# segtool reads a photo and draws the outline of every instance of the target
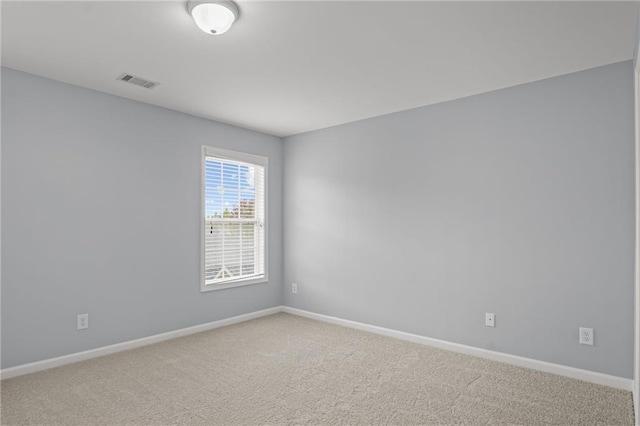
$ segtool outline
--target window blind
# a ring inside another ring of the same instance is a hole
[[[204,284],[210,286],[263,277],[265,274],[265,166],[208,155],[205,155],[204,174],[204,221]]]

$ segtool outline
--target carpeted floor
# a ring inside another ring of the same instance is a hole
[[[432,348],[285,314],[272,316],[25,376],[2,381],[1,424],[93,425],[146,424],[221,425],[284,424],[578,424],[633,424],[632,397],[628,392]]]

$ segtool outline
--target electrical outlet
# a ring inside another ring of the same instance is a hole
[[[77,330],[86,329],[89,327],[89,322],[88,314],[80,314],[78,315],[77,316]]]
[[[580,327],[579,330],[579,343],[585,345],[589,345],[593,346],[594,344],[594,332],[592,328],[588,328]]]
[[[485,326],[490,327],[495,327],[495,314],[491,313],[486,313],[485,316]]]
[[[298,288],[297,283],[292,283],[292,292],[293,294],[297,294]]]

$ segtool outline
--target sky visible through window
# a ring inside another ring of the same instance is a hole
[[[238,163],[217,160],[212,158],[206,158],[205,165],[205,193],[206,197],[205,214],[207,218],[237,217],[238,208],[242,201],[255,200],[255,169],[250,166]]]

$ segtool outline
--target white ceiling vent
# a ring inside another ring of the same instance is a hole
[[[149,89],[152,89],[161,83],[151,81],[125,73],[119,76],[118,79],[119,80],[132,84]]]

